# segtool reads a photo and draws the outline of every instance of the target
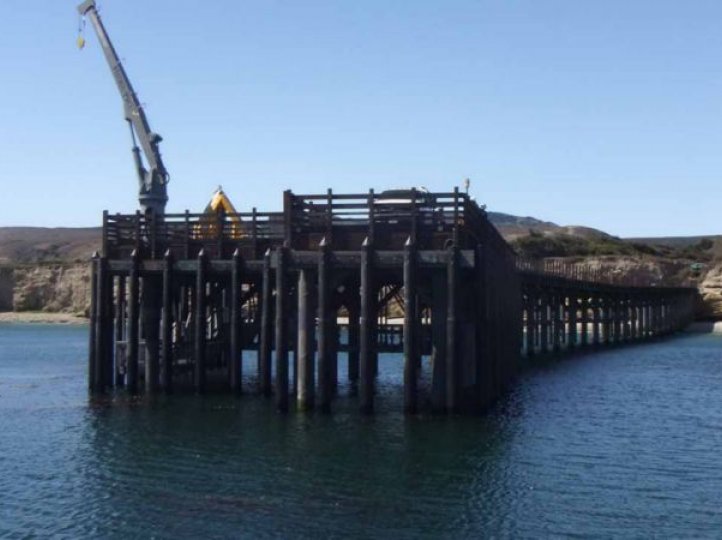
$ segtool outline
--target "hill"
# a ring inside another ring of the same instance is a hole
[[[99,249],[101,241],[101,229],[97,227],[93,228],[51,228],[29,227],[0,227],[0,264],[7,265],[59,262],[83,262],[88,260],[93,252]]]

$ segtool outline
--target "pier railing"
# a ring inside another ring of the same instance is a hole
[[[256,210],[244,213],[166,214],[162,220],[141,214],[104,214],[103,253],[110,258],[125,258],[134,250],[148,258],[161,258],[167,249],[177,258],[186,259],[195,258],[201,249],[211,258],[228,258],[238,248],[246,259],[260,258],[267,249],[286,244],[291,248],[303,250],[316,249],[323,238],[337,250],[358,250],[366,238],[378,249],[401,249],[409,237],[421,249],[445,249],[451,245],[470,250],[483,241],[493,244],[494,248],[513,257],[513,251],[489,222],[485,211],[464,193],[456,191],[445,193],[430,193],[413,189],[408,191],[355,194],[336,194],[331,191],[321,195],[298,195],[288,191],[284,192],[283,212],[260,212]]]
[[[565,279],[592,283],[630,287],[682,287],[693,286],[685,280],[667,276],[652,276],[642,271],[626,272],[621,269],[615,269],[602,263],[593,265],[586,261],[574,262],[554,258],[544,259],[528,259],[519,257],[516,261],[516,269],[523,274]]]

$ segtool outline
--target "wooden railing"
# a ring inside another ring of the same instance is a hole
[[[269,248],[280,246],[285,242],[291,247],[299,249],[314,249],[323,237],[337,249],[359,249],[365,237],[381,249],[400,249],[408,237],[414,240],[420,249],[441,249],[454,243],[462,248],[472,249],[480,242],[489,243],[512,256],[513,251],[489,222],[485,211],[466,195],[457,190],[447,193],[430,193],[412,189],[397,196],[388,193],[336,194],[331,191],[320,195],[299,195],[285,191],[282,212],[253,212],[230,214],[166,214],[162,221],[139,213],[130,215],[104,214],[103,241],[104,252],[111,257],[126,257],[135,249],[145,257],[159,258],[169,249],[177,258],[194,258],[202,248],[210,257],[229,258],[237,248],[248,258],[258,258]]]
[[[694,285],[687,280],[678,279],[668,276],[654,276],[649,272],[639,271],[625,271],[600,264],[593,265],[585,261],[573,262],[557,259],[530,259],[518,258],[516,264],[517,270],[523,273],[588,282],[631,287],[686,287]]]

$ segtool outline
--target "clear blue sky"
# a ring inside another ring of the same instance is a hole
[[[279,209],[283,188],[305,193],[332,188],[346,192],[413,186],[445,191],[471,177],[473,195],[493,210],[532,216],[561,223],[590,225],[621,236],[722,233],[722,3],[717,0],[484,0],[242,1],[99,0],[102,16],[155,129],[165,137],[161,147],[171,176],[169,211],[202,210],[215,187],[221,183],[239,209]],[[120,99],[91,26],[86,27],[87,46],[81,53],[75,46],[77,29],[76,0],[3,0],[0,6],[0,225],[97,226],[102,210],[135,211],[137,190]]]

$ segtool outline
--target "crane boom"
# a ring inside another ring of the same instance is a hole
[[[139,199],[141,209],[145,212],[152,212],[158,216],[163,216],[168,198],[167,193],[167,185],[169,177],[162,160],[158,145],[162,138],[151,130],[143,108],[106,31],[97,10],[95,0],[86,0],[78,6],[79,13],[89,18],[99,39],[102,49],[122,98],[126,120],[128,121],[133,142],[133,153],[140,184]],[[142,149],[148,167],[143,166],[138,143]]]

